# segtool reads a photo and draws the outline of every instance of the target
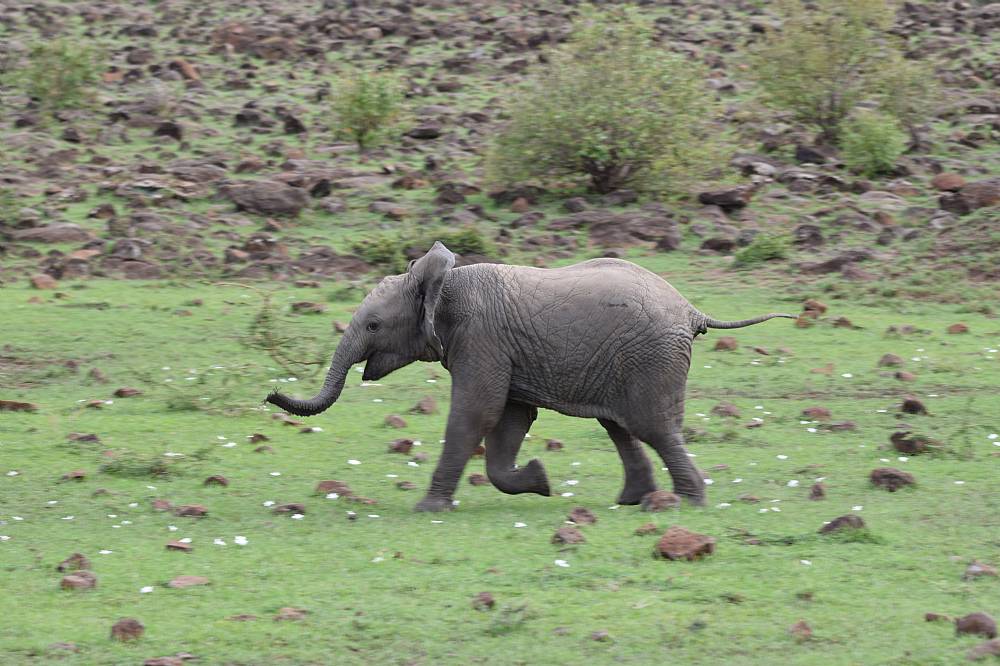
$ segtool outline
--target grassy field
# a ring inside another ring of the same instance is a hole
[[[2,399],[31,401],[39,410],[0,416],[0,615],[0,660],[5,664],[133,664],[154,656],[191,652],[204,664],[456,663],[541,664],[590,662],[716,664],[952,664],[981,639],[956,635],[951,623],[924,623],[923,613],[999,612],[997,578],[962,579],[970,560],[1000,564],[1000,497],[995,387],[1000,379],[1000,325],[963,307],[914,302],[879,308],[838,303],[811,329],[779,321],[736,332],[737,351],[713,351],[717,333],[696,343],[687,410],[690,450],[710,477],[709,506],[655,514],[613,505],[623,477],[619,460],[598,423],[543,412],[520,456],[542,458],[557,497],[512,496],[462,483],[457,510],[445,515],[412,514],[437,459],[448,402],[448,373],[437,365],[415,364],[369,387],[353,374],[338,405],[299,427],[284,426],[260,401],[277,381],[290,393],[313,394],[318,377],[282,378],[269,357],[242,344],[261,299],[253,290],[193,282],[131,283],[64,284],[57,295],[12,286],[0,292]],[[797,306],[800,294],[742,287],[740,275],[693,274],[683,258],[639,257],[638,261],[664,274],[703,311],[728,319]],[[634,529],[652,520],[661,530],[676,524],[717,538],[717,553],[700,562],[671,562],[651,557],[657,536],[635,536]],[[282,324],[300,333],[332,337],[331,320],[348,320],[353,302],[335,301],[328,290],[282,288],[273,302],[329,301],[326,315],[283,316]],[[57,564],[75,551],[89,557],[99,584],[89,591],[60,591]],[[902,423],[942,444],[932,453],[900,459],[887,439]],[[549,539],[576,505],[592,509],[599,521],[582,527],[586,544],[554,546]],[[896,466],[915,475],[917,486],[891,494],[868,483],[871,469]],[[844,537],[817,535],[824,522],[851,512],[863,516],[869,530]],[[338,479],[377,504],[359,504],[312,494],[318,480]],[[142,640],[122,645],[108,639],[111,625],[122,617],[136,617],[147,627]],[[811,405],[827,407],[834,421],[854,421],[856,431],[830,431],[800,414]],[[209,515],[194,519],[152,510],[153,499],[206,506]],[[899,355],[916,380],[902,383],[876,363],[885,352]],[[420,440],[426,463],[386,451],[398,436]],[[931,414],[900,416],[896,409],[906,394],[920,398]],[[178,575],[206,576],[208,586],[172,590],[164,585]],[[302,518],[272,514],[271,503],[305,503]],[[715,417],[710,408],[725,399],[740,408],[740,418]],[[425,395],[437,399],[436,415],[407,413]],[[485,590],[497,600],[493,610],[476,611],[471,600]],[[273,621],[285,606],[309,611],[298,621]],[[408,426],[397,431],[382,424],[386,414],[403,414]],[[191,553],[166,550],[168,540],[190,538]],[[272,452],[256,453],[252,433],[266,434]],[[828,498],[810,502],[809,488],[821,478]],[[101,443],[69,442],[70,432],[97,434]],[[810,639],[788,633],[800,619],[813,629]],[[887,335],[887,327],[906,323],[919,332]],[[113,399],[113,391],[127,385],[143,395]],[[961,320],[970,333],[949,336],[944,329]],[[228,478],[228,487],[202,485],[216,473]],[[563,451],[545,451],[548,437],[564,441]],[[72,469],[87,473],[82,481],[60,481]],[[833,327],[837,316],[847,316],[857,329]],[[483,472],[483,459],[474,459],[467,473]],[[108,377],[104,384],[88,376],[93,367]],[[52,646],[59,641],[76,644],[76,652]],[[399,481],[414,482],[418,490],[399,490]]]

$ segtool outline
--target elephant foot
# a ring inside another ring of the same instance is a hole
[[[650,492],[656,491],[657,487],[653,484],[652,486],[639,488],[626,486],[622,491],[615,502],[620,505],[640,505],[643,497]]]
[[[413,508],[417,512],[436,512],[451,511],[454,507],[451,498],[427,495]]]
[[[677,495],[685,499],[690,505],[703,507],[707,505],[707,500],[704,492],[698,493],[675,491]]]
[[[524,467],[499,473],[499,472],[488,473],[490,480],[498,489],[507,494],[533,493],[545,496],[550,496],[551,492],[547,476],[542,463],[537,459],[533,459]]]

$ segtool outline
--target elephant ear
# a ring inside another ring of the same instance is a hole
[[[437,241],[426,255],[412,264],[409,271],[419,286],[419,292],[423,300],[423,324],[425,332],[435,349],[443,356],[444,352],[442,343],[436,333],[434,325],[434,319],[446,273],[455,265],[455,255],[444,246],[441,242]]]

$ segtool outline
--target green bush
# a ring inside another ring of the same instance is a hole
[[[895,119],[889,116],[872,111],[864,111],[853,116],[843,124],[841,143],[843,160],[849,168],[867,177],[875,177],[889,173],[893,170],[897,160],[906,149],[906,136]]]
[[[394,234],[378,234],[352,244],[352,250],[361,258],[368,263],[386,270],[393,274],[400,274],[406,271],[407,262],[404,250],[406,243]]]
[[[755,236],[751,243],[742,249],[735,253],[735,260],[737,265],[746,266],[766,261],[786,258],[790,245],[790,240],[786,235],[776,234],[762,234]]]
[[[398,81],[392,75],[363,71],[358,71],[345,79],[334,93],[332,109],[340,130],[356,142],[360,151],[364,151],[379,141],[398,118],[401,109],[402,93]]]
[[[493,244],[487,239],[474,227],[468,227],[460,230],[436,235],[434,240],[439,240],[451,251],[458,254],[467,254],[490,255],[494,250]],[[433,240],[424,243],[428,250],[433,244]]]
[[[48,112],[79,106],[89,100],[92,94],[92,88],[98,80],[98,53],[92,46],[62,39],[35,44],[30,50],[27,66],[14,77],[25,93],[37,102],[42,110]]]
[[[488,178],[499,186],[530,181],[561,184],[587,182],[597,193],[606,193],[626,186],[662,192],[702,175],[717,162],[712,119],[715,115],[714,100],[704,86],[705,74],[698,64],[655,47],[651,25],[632,8],[601,11],[585,7],[568,44],[549,53],[547,66],[527,83],[524,89],[511,95],[508,124],[495,138],[487,159]]]
[[[904,61],[900,50],[888,33],[893,18],[894,4],[885,0],[827,0],[817,3],[800,0],[780,0],[776,5],[782,22],[780,30],[770,31],[752,57],[753,71],[766,101],[776,107],[792,112],[796,120],[819,128],[821,140],[835,142],[839,139],[841,125],[858,102],[865,100],[879,101],[884,111],[910,126],[926,114],[934,79],[921,65]]]

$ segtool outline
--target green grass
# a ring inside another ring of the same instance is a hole
[[[697,431],[688,448],[712,476],[708,508],[647,515],[634,507],[613,508],[623,471],[598,423],[542,412],[520,458],[541,457],[555,490],[573,497],[506,496],[491,488],[460,485],[457,511],[444,515],[412,514],[438,456],[448,402],[448,374],[437,365],[415,364],[365,388],[353,372],[339,404],[307,423],[324,431],[304,434],[275,420],[259,403],[278,377],[267,357],[239,345],[258,306],[253,291],[195,283],[157,284],[94,282],[64,289],[65,299],[15,286],[0,292],[5,348],[0,374],[4,398],[38,403],[38,413],[3,413],[0,423],[0,535],[0,610],[2,663],[131,664],[152,656],[191,652],[205,664],[454,663],[733,663],[844,664],[952,664],[978,640],[956,636],[949,624],[925,624],[922,613],[997,612],[997,579],[961,581],[971,558],[998,564],[1000,490],[995,483],[999,449],[986,437],[1000,429],[992,394],[1000,375],[996,322],[943,305],[910,303],[893,308],[852,307],[833,301],[830,316],[847,315],[861,330],[833,328],[827,321],[805,330],[780,321],[733,333],[742,346],[735,352],[712,352],[716,334],[698,340],[690,380],[687,425]],[[657,256],[640,261],[666,274],[700,309],[724,319],[795,307],[798,295],[744,288],[687,272],[685,257]],[[636,527],[651,520],[663,529],[676,523],[718,539],[716,555],[696,563],[657,561],[650,556],[657,537],[633,536]],[[900,462],[887,446],[898,420],[892,409],[907,392],[922,397],[932,415],[905,417],[914,430],[945,443],[945,451]],[[55,565],[76,550],[91,558],[99,587],[89,592],[61,592]],[[574,505],[593,509],[599,523],[582,528],[588,543],[564,548],[548,542]],[[888,464],[914,473],[918,487],[889,494],[867,484],[868,471]],[[858,506],[869,527],[860,537],[820,537],[821,524]],[[825,405],[835,420],[855,420],[857,432],[809,432],[800,410]],[[326,315],[293,318],[302,334],[326,335],[333,319],[347,320],[355,302],[336,302]],[[322,479],[338,479],[379,503],[369,507],[311,494]],[[147,627],[143,640],[123,646],[108,640],[110,625],[121,617],[138,617]],[[431,460],[411,468],[407,456],[386,453],[386,443],[402,435],[421,440]],[[153,498],[206,505],[206,519],[183,518],[151,510]],[[919,379],[903,385],[874,364],[884,352],[898,353]],[[78,401],[109,398],[119,386],[139,387],[145,394],[91,410]],[[163,584],[181,574],[208,576],[209,587],[173,591]],[[306,503],[304,520],[271,514],[265,501]],[[437,398],[441,412],[427,417],[405,413],[425,394]],[[324,300],[325,291],[284,289],[274,301]],[[302,622],[272,622],[276,610],[289,605],[310,611]],[[710,416],[711,407],[725,399],[744,412],[738,420]],[[912,323],[928,333],[893,338],[883,333],[890,324]],[[799,643],[786,629],[801,618],[813,627],[813,639]],[[281,388],[304,395],[318,388],[319,378],[302,378]],[[473,611],[472,598],[485,590],[498,600],[493,611]],[[266,433],[275,453],[255,453],[245,437]],[[829,499],[808,502],[808,487],[823,476]],[[144,476],[150,463],[169,451],[166,476]],[[409,427],[394,431],[381,424],[389,413],[404,414]],[[167,540],[190,537],[193,553],[166,551]],[[101,444],[67,442],[69,432],[97,433]],[[211,410],[176,404],[187,388]],[[961,319],[972,328],[968,335],[944,335],[946,326]],[[99,471],[114,450],[127,469]],[[86,469],[86,481],[60,483],[63,472]],[[201,485],[213,473],[230,479],[226,489]],[[77,643],[79,654],[49,649],[56,640]],[[547,437],[565,441],[563,452],[545,452]],[[86,377],[97,366],[111,379],[98,385]],[[830,377],[808,372],[829,362],[836,367]],[[247,623],[225,619],[242,612],[260,618]],[[407,493],[394,485],[406,479],[421,488]],[[101,310],[72,306],[96,301],[112,304]],[[67,358],[81,361],[77,374],[61,366]],[[754,415],[766,420],[761,428],[743,428]],[[761,498],[757,505],[737,500],[744,492]],[[594,631],[608,631],[609,641],[590,640]],[[483,472],[481,458],[466,471]],[[197,296],[203,307],[183,306]]]

